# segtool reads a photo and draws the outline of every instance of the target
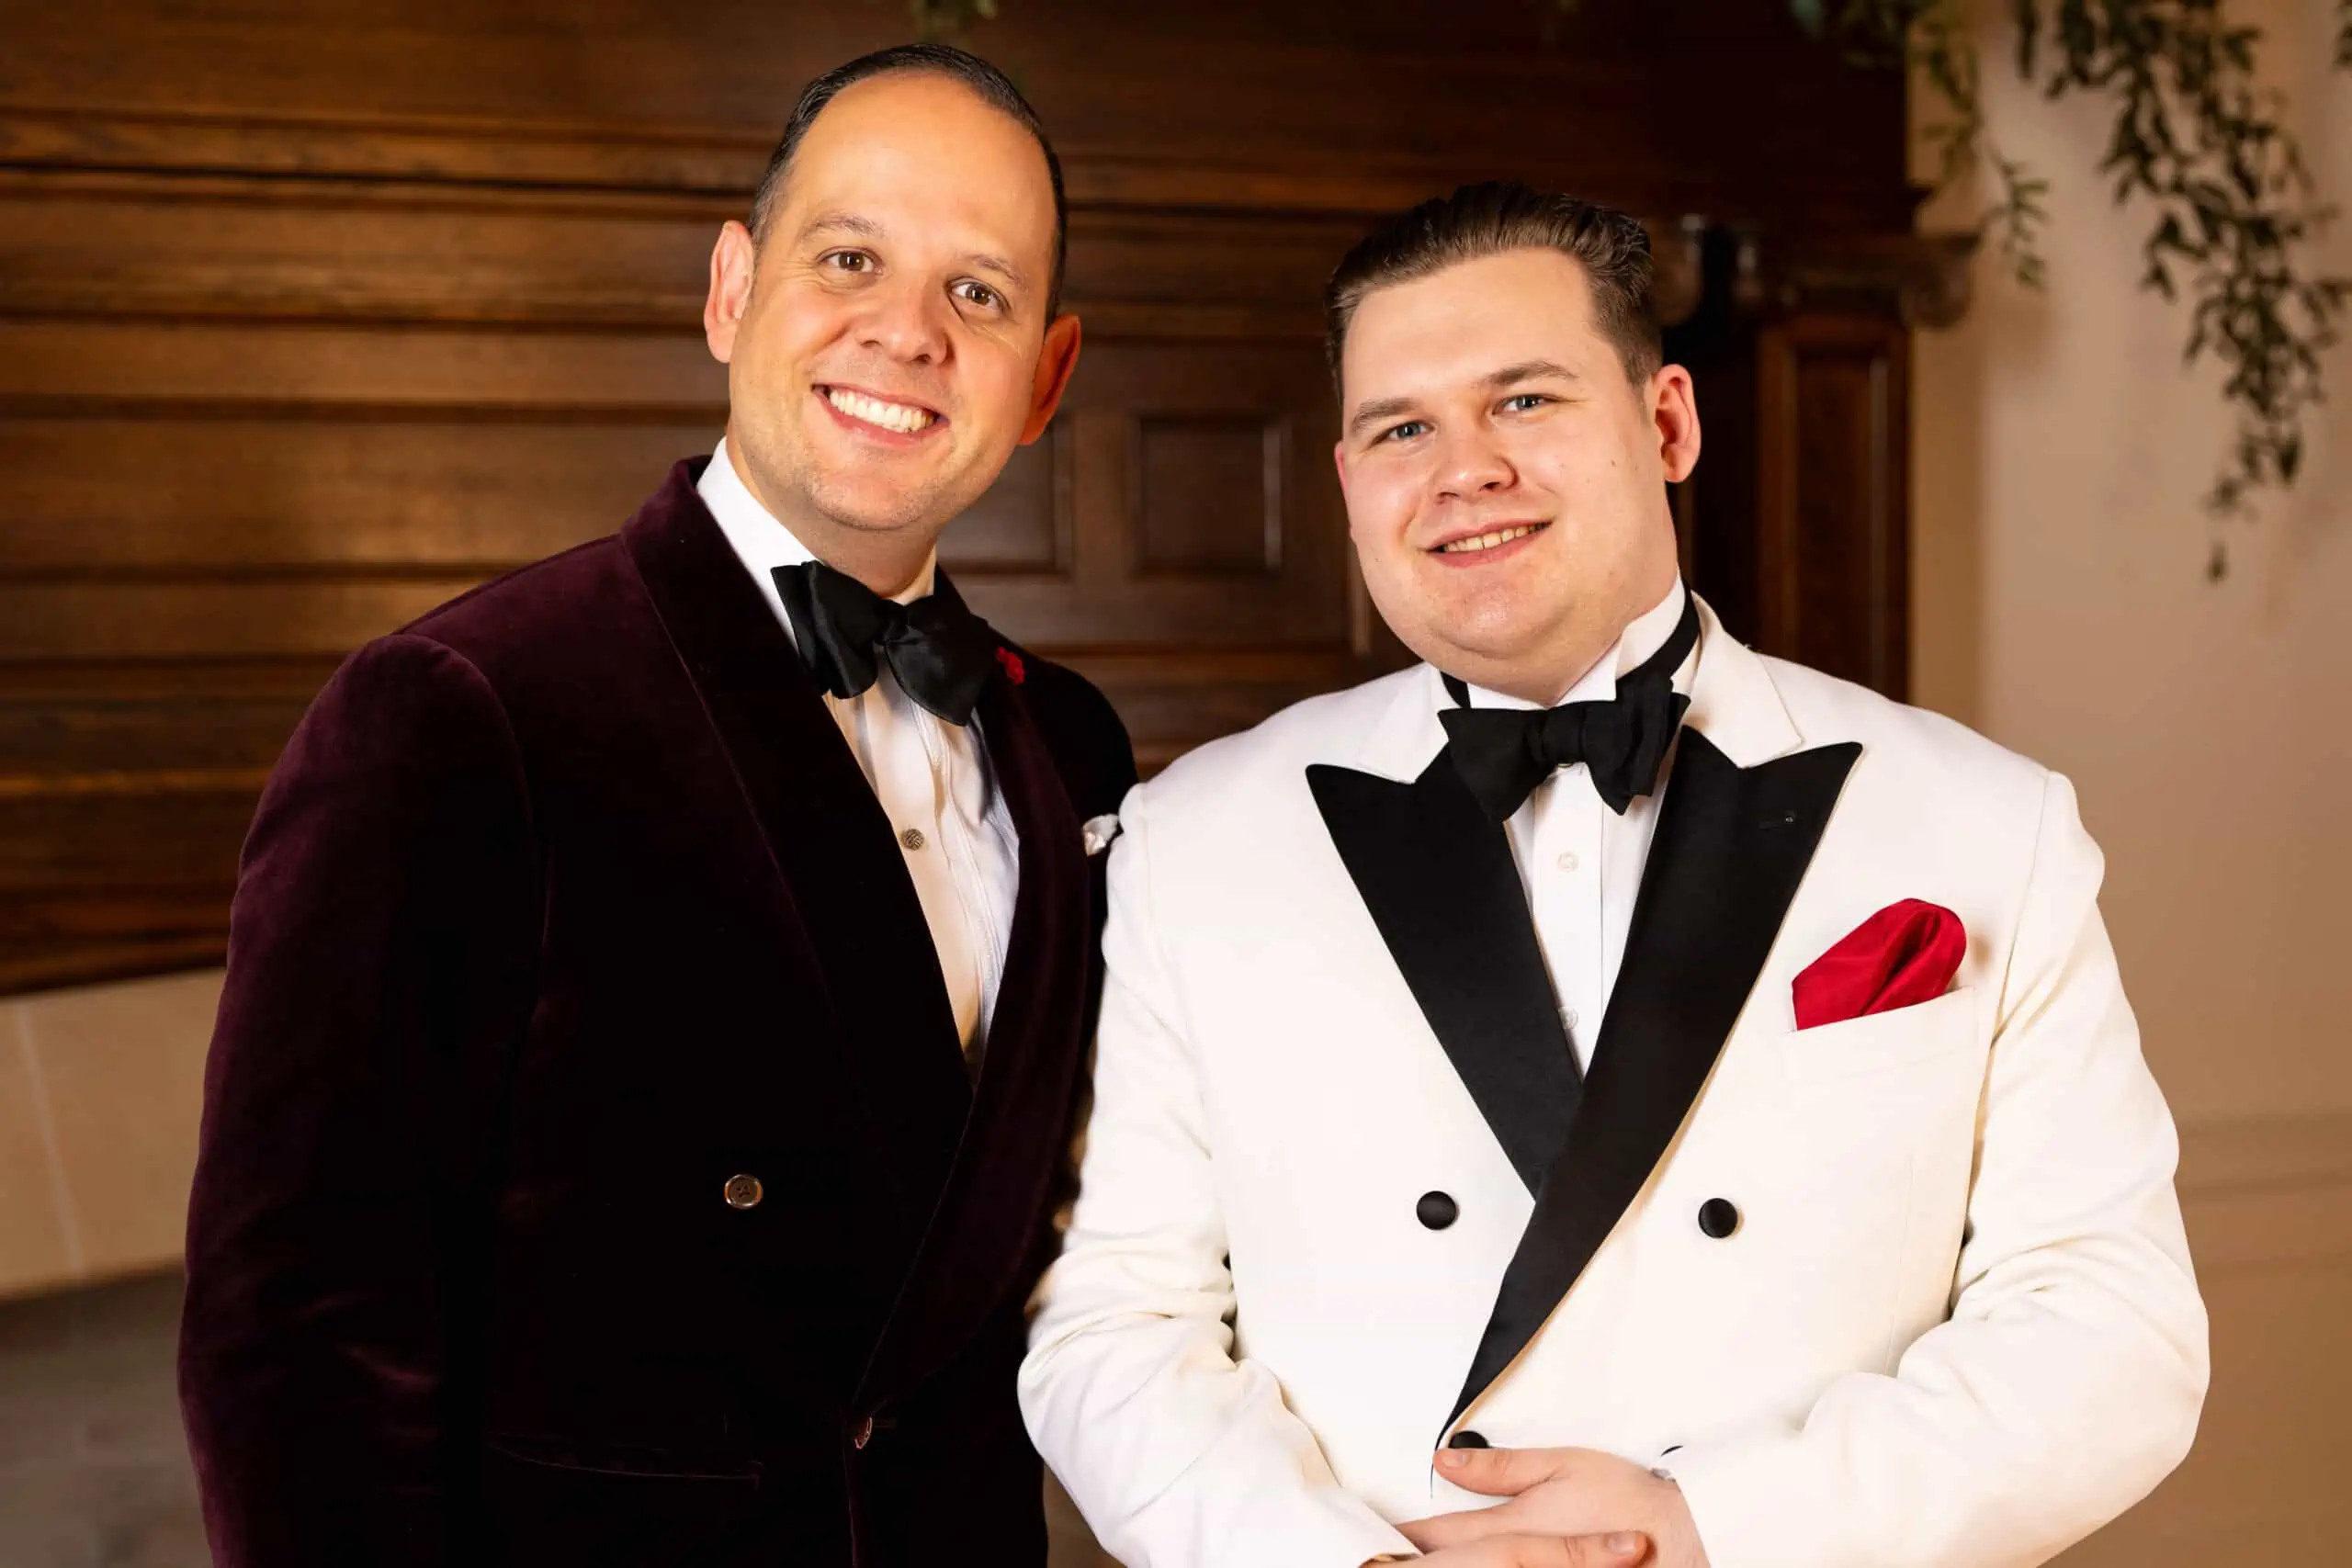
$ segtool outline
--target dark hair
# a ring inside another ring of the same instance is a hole
[[[1055,235],[1046,320],[1057,312],[1067,252],[1067,205],[1061,164],[1037,115],[1012,82],[999,68],[967,51],[941,43],[917,42],[891,47],[856,58],[815,78],[803,89],[754,194],[748,225],[755,243],[763,243],[782,188],[798,148],[820,114],[845,88],[870,78],[904,72],[944,75],[962,84],[990,107],[1012,118],[1033,136],[1045,157],[1049,175],[1055,209]]]
[[[1598,327],[1616,348],[1629,379],[1640,387],[1663,363],[1662,335],[1651,310],[1652,264],[1649,239],[1638,220],[1621,211],[1562,194],[1539,192],[1515,181],[1466,185],[1391,219],[1350,248],[1326,288],[1327,349],[1335,387],[1339,380],[1343,346],[1352,316],[1363,299],[1374,290],[1419,279],[1458,264],[1521,248],[1553,249],[1579,262],[1589,281]]]

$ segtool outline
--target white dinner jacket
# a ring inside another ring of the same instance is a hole
[[[2065,780],[1941,718],[1738,646],[1702,606],[1702,652],[1623,958],[1587,1079],[1576,1082],[1503,831],[1476,812],[1442,755],[1441,678],[1425,666],[1308,703],[1184,758],[1127,798],[1110,870],[1109,968],[1090,1119],[1065,1251],[1039,1285],[1020,1394],[1031,1433],[1107,1549],[1133,1568],[1348,1568],[1409,1545],[1391,1523],[1487,1502],[1435,1479],[1431,1451],[1467,1430],[1498,1446],[1597,1447],[1676,1476],[1714,1568],[1981,1568],[2041,1562],[2139,1500],[2186,1454],[2207,1386],[2207,1329],[2173,1192],[2177,1134],[2147,1068],[2095,900],[2103,868]],[[1878,909],[1908,897],[1957,911],[1969,941],[1954,987],[1939,1000],[1796,1032],[1792,978]]]

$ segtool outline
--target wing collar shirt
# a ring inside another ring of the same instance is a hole
[[[948,724],[911,701],[884,664],[873,686],[854,698],[822,697],[892,826],[928,925],[967,1058],[978,1063],[1002,975],[1018,886],[1017,833],[995,781],[978,718],[967,728]],[[745,487],[722,440],[697,482],[698,493],[789,637],[794,634],[773,576],[775,569],[811,560],[814,555]],[[935,574],[935,557],[898,598],[903,604],[931,592]]]
[[[1534,790],[1506,827],[1539,942],[1580,1069],[1589,1070],[1594,1043],[1620,966],[1663,789],[1635,798],[1621,818],[1600,799],[1583,763],[1555,772]],[[1686,591],[1679,580],[1661,602],[1631,623],[1618,640],[1560,701],[1562,705],[1613,697],[1619,675],[1635,669],[1667,642],[1682,615]],[[1470,706],[1528,708],[1543,705],[1470,685]],[[1695,649],[1674,676],[1675,689],[1687,694],[1703,647]]]

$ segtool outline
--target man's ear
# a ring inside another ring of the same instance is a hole
[[[1665,479],[1677,483],[1689,477],[1699,460],[1702,440],[1692,378],[1685,367],[1671,364],[1662,367],[1651,378],[1650,388],[1653,415],[1658,434]]]
[[[756,263],[756,245],[744,224],[730,220],[723,226],[712,251],[708,290],[704,315],[707,343],[713,356],[721,363],[730,363],[738,330],[751,298]]]
[[[1345,439],[1334,443],[1332,457],[1344,504],[1347,493],[1349,474],[1345,459]]]
[[[1046,331],[1033,380],[1032,405],[1019,439],[1024,446],[1036,441],[1053,419],[1077,362],[1081,340],[1080,321],[1076,315],[1066,313],[1057,316]]]

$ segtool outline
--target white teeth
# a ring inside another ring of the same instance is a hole
[[[831,406],[854,418],[897,433],[910,434],[923,429],[937,417],[926,410],[888,402],[854,391],[838,389],[827,389],[825,395]]]
[[[1452,542],[1440,547],[1440,553],[1460,553],[1487,549],[1533,533],[1540,525],[1528,525],[1510,527]]]

